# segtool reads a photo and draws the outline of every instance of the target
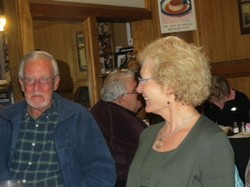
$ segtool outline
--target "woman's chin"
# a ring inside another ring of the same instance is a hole
[[[152,112],[151,108],[147,105],[146,104],[145,110],[147,113],[151,113]]]

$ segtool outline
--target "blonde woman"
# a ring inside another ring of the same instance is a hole
[[[142,132],[138,149],[130,167],[128,179],[127,183],[127,187],[229,187],[234,187],[235,183],[234,174],[235,171],[233,151],[228,139],[223,131],[213,122],[196,111],[195,107],[202,103],[208,97],[211,84],[210,80],[211,78],[209,65],[205,57],[197,47],[173,36],[158,39],[144,49],[139,55],[138,59],[142,65],[140,73],[141,77],[136,91],[142,94],[146,102],[145,112],[159,114],[165,121],[149,127]]]

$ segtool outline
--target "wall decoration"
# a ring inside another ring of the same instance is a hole
[[[112,27],[111,23],[98,22],[97,24],[98,36],[99,53],[100,57],[100,65],[101,71],[102,73],[107,72],[114,68],[114,62],[113,58],[114,58],[113,50],[112,31]]]
[[[100,55],[108,53],[111,53],[112,51],[112,46],[111,42],[110,37],[102,36],[100,37],[99,35],[99,42],[98,40],[99,49],[99,53]]]
[[[109,54],[105,54],[107,55],[103,55],[104,61],[105,70],[106,69],[112,69],[114,67],[113,62],[113,55]]]
[[[99,36],[106,35],[107,36],[111,34],[111,27],[110,23],[107,23],[102,22],[98,23],[98,30]]]
[[[160,23],[161,28],[161,32],[162,34],[167,33],[177,32],[186,31],[196,30],[196,29],[195,9],[193,0],[158,0]]]
[[[240,26],[241,34],[249,34],[250,32],[250,0],[238,0],[239,17],[240,19]]]
[[[126,58],[127,52],[118,52],[120,53],[116,53],[116,66],[115,64],[116,68],[119,68],[120,70],[121,66],[122,65],[124,65],[122,64],[126,62]]]
[[[115,54],[116,58],[116,63],[115,67],[119,69],[127,69],[128,67],[128,63],[131,61],[135,61],[136,59],[136,53],[138,52],[134,51],[133,47],[127,47],[125,48],[120,48],[119,52],[118,52]]]
[[[83,71],[87,69],[86,53],[85,42],[84,36],[83,32],[77,32],[76,35],[77,48],[78,56],[78,60],[80,71]]]
[[[132,47],[123,47],[125,48],[121,48],[120,47],[119,52],[128,52],[126,53],[130,52],[133,52],[134,50],[134,48]]]
[[[133,39],[132,32],[131,23],[126,23],[126,28],[127,36],[128,46],[133,46]]]

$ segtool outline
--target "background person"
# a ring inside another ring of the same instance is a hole
[[[217,125],[207,118],[199,114],[195,108],[208,97],[211,83],[210,78],[210,70],[209,65],[205,57],[200,51],[200,49],[174,36],[169,36],[155,41],[144,49],[139,55],[138,60],[143,64],[140,72],[141,76],[137,91],[142,94],[146,102],[145,110],[162,116],[165,121],[161,123],[150,126],[142,132],[138,149],[130,167],[128,176],[127,187],[167,187],[222,187],[220,186],[234,187],[235,183],[234,176],[234,160],[233,151],[228,139],[225,134]]]
[[[101,100],[91,108],[91,112],[97,121],[100,127],[108,145],[116,164],[116,170],[117,178],[116,187],[121,187],[125,186],[129,167],[131,162],[133,158],[138,145],[140,133],[141,133],[143,129],[147,127],[145,123],[140,119],[136,117],[136,114],[142,106],[141,100],[138,98],[138,94],[136,91],[137,83],[134,72],[123,70],[121,71],[116,71],[109,74],[104,83],[103,87],[101,91]]]
[[[245,177],[245,183],[246,187],[250,187],[250,157],[249,160],[246,170]]]
[[[231,88],[228,81],[224,78],[220,76],[216,75],[213,75],[211,79],[212,80],[211,93],[208,100],[204,105],[202,111],[203,109],[203,114],[213,121],[217,123],[219,125],[226,126],[230,126],[232,127],[234,122],[237,122],[240,126],[242,122],[247,123],[249,122],[249,115],[250,105],[248,97],[243,93],[234,89]]]
[[[113,160],[103,137],[93,117],[85,108],[80,105],[65,99],[53,92],[58,88],[60,79],[57,64],[54,58],[46,52],[40,51],[35,51],[26,55],[21,62],[19,72],[19,81],[26,100],[9,106],[0,111],[0,181],[15,179],[23,180],[26,187],[82,187],[90,186],[97,187],[103,186],[108,187],[113,186],[115,181],[115,169]]]

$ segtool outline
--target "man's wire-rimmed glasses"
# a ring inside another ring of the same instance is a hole
[[[35,85],[36,82],[39,82],[40,85],[45,86],[51,84],[53,80],[54,80],[56,76],[52,77],[41,77],[37,79],[33,77],[24,77],[21,79],[24,85],[29,86]]]

